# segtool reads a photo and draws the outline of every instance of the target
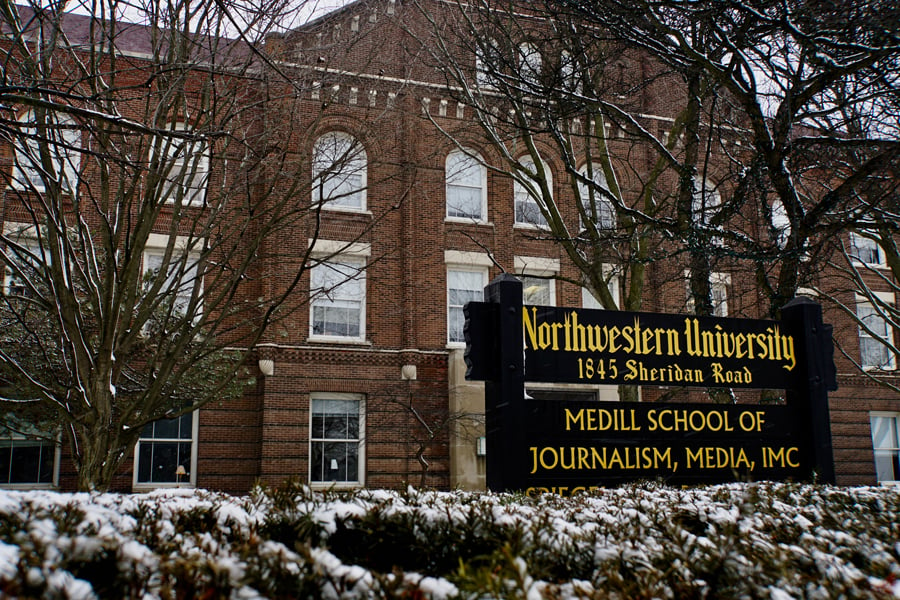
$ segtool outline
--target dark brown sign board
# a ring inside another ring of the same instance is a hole
[[[821,322],[821,307],[808,299],[797,299],[785,307],[783,321],[721,318],[521,305],[521,282],[503,274],[486,287],[486,302],[466,305],[467,378],[486,380],[487,477],[490,490],[567,493],[642,479],[661,479],[673,484],[709,483],[739,480],[784,479],[834,481],[826,391],[836,389],[830,326]],[[786,389],[786,405],[747,405],[583,402],[531,399],[525,393],[525,381],[540,382]]]

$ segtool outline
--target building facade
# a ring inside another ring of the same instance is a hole
[[[312,263],[297,289],[298,308],[274,324],[256,344],[250,369],[254,382],[239,399],[212,403],[174,420],[161,420],[146,428],[113,489],[136,491],[177,485],[246,493],[256,482],[275,486],[289,477],[319,488],[428,486],[438,488],[484,489],[485,469],[483,437],[484,385],[465,380],[463,306],[482,297],[485,284],[504,271],[522,277],[526,304],[598,307],[597,299],[580,284],[583,275],[552,236],[542,235],[540,208],[528,189],[497,166],[504,160],[474,124],[476,116],[429,61],[416,59],[426,31],[413,25],[423,17],[413,6],[391,0],[383,3],[354,2],[297,32],[269,38],[265,45],[280,67],[306,83],[288,92],[294,131],[292,150],[304,165],[311,204],[318,205],[315,221],[280,230],[262,243],[275,256],[308,256]],[[823,302],[842,352],[835,355],[840,387],[829,397],[838,484],[869,484],[899,479],[900,394],[883,383],[898,384],[896,358],[878,338],[894,340],[888,322],[824,268],[820,286],[807,292]],[[76,480],[65,448],[12,434],[0,443],[0,486],[73,488]],[[693,312],[685,275],[690,265],[675,253],[648,266],[642,310],[653,312]],[[710,280],[715,315],[762,318],[767,312],[752,279],[740,265],[723,262]],[[580,218],[566,166],[548,143],[542,150],[547,185],[568,220]],[[893,299],[894,289],[879,246],[863,235],[852,234],[846,240],[858,262],[873,268],[872,286]],[[619,389],[609,385],[530,385],[531,396],[619,401]],[[661,85],[642,90],[640,123],[663,136],[673,121]],[[290,261],[270,260],[259,281],[263,296],[286,288],[297,270]],[[704,392],[662,388],[641,389],[640,400],[710,400]],[[833,299],[855,308],[867,329],[835,307]],[[614,259],[608,259],[612,294],[620,294]],[[601,227],[615,227],[615,215],[601,212],[596,219]],[[650,170],[648,158],[629,157],[635,171]],[[3,288],[8,295],[17,285],[14,275],[6,273]],[[707,203],[718,204],[714,190],[728,190],[713,181]],[[737,394],[739,401],[759,401],[759,396]],[[469,56],[477,79],[477,58]]]

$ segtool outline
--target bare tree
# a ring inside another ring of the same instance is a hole
[[[688,309],[699,314],[714,314],[718,305],[711,276],[718,271],[753,274],[753,292],[765,297],[764,316],[777,317],[782,306],[802,288],[814,288],[835,253],[834,241],[863,228],[886,248],[893,247],[892,210],[884,185],[872,193],[886,173],[895,173],[900,149],[896,134],[896,66],[900,50],[896,5],[879,1],[834,5],[756,1],[708,2],[524,2],[485,0],[477,3],[419,3],[429,27],[418,36],[452,91],[472,109],[487,141],[501,159],[490,166],[516,179],[534,201],[547,237],[559,243],[584,277],[584,283],[605,308],[616,309],[603,263],[617,264],[625,309],[640,309],[647,281],[688,272]],[[563,158],[565,176],[572,182],[574,207],[552,196],[551,182],[540,160],[543,151]],[[445,126],[446,134],[462,147],[465,137]],[[614,227],[602,227],[606,210],[614,214]]]
[[[74,460],[80,489],[106,489],[148,424],[190,413],[208,402],[237,396],[254,373],[247,360],[272,324],[360,273],[341,268],[304,293],[297,286],[314,266],[328,262],[341,248],[313,251],[322,225],[322,209],[330,203],[343,203],[366,183],[353,178],[361,148],[356,142],[321,137],[312,162],[296,145],[316,130],[316,114],[296,100],[312,88],[312,76],[285,68],[268,54],[264,38],[287,16],[309,13],[309,7],[273,0],[253,6],[214,2],[127,2],[100,0],[83,6],[93,17],[67,13],[65,3],[0,7],[0,25],[4,29],[0,132],[11,147],[12,163],[3,172],[7,186],[1,206],[0,261],[5,277],[0,309],[0,380],[5,408],[39,424],[47,436],[60,430]],[[304,241],[289,248],[279,244],[286,236]],[[6,419],[7,427],[16,428],[24,419]]]
[[[449,92],[473,111],[485,144],[494,152],[488,167],[516,181],[516,222],[538,224],[533,236],[558,243],[580,275],[573,283],[585,287],[605,310],[642,310],[650,276],[680,279],[688,266],[695,313],[712,314],[714,307],[709,276],[727,255],[723,250],[720,224],[732,209],[721,205],[721,190],[703,185],[717,163],[710,158],[716,150],[711,133],[719,120],[718,87],[699,70],[679,72],[606,33],[578,13],[552,3],[489,2],[440,4],[425,2],[418,3],[428,27],[414,33],[446,81]],[[454,128],[432,119],[460,149],[470,134],[468,122]],[[564,176],[566,194],[556,198],[550,161],[562,160],[556,177]],[[637,389],[623,386],[620,397],[637,400]],[[650,274],[654,263],[670,263]]]

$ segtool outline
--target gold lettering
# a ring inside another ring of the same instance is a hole
[[[573,416],[572,412],[569,408],[565,408],[566,422],[566,431],[570,431],[573,423],[577,426],[580,431],[584,431],[585,429],[584,409],[580,409],[577,413],[578,414]]]

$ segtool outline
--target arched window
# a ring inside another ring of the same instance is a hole
[[[596,164],[586,165],[580,170],[580,174],[586,179],[593,182],[592,186],[579,179],[578,185],[579,195],[584,209],[585,215],[595,223],[598,229],[603,229],[607,230],[616,228],[616,216],[615,209],[610,197],[610,188],[601,165]]]
[[[81,134],[74,120],[67,116],[50,113],[46,115],[45,127],[37,128],[35,113],[29,111],[19,119],[19,135],[14,136],[15,158],[12,173],[11,185],[19,189],[43,192],[48,184],[58,186],[62,191],[71,192],[77,189],[77,179],[80,161]],[[45,163],[42,151],[49,156],[49,164]]]
[[[533,175],[522,173],[514,180],[515,225],[528,225],[538,227],[547,227],[548,223],[543,214],[538,203],[541,192],[540,186],[536,180],[538,176],[535,164],[529,157],[524,157],[518,161],[526,171]],[[542,162],[543,171],[546,177],[547,188],[552,191],[552,174],[547,164]]]
[[[330,132],[320,137],[314,145],[312,169],[313,199],[314,203],[321,204],[323,208],[364,211],[366,207],[367,159],[365,149],[357,139],[347,134],[339,132]]]
[[[447,156],[445,168],[446,194],[446,217],[451,218],[465,219],[481,222],[486,221],[486,184],[487,172],[481,157],[470,151],[457,151],[452,152]]]

